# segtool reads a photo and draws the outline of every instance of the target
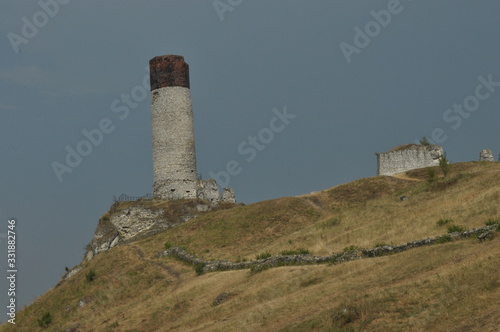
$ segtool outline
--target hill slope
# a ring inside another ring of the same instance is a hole
[[[256,273],[248,269],[197,274],[192,266],[169,257],[156,257],[166,246],[180,246],[204,260],[254,260],[256,256],[305,249],[316,256],[386,244],[395,245],[444,234],[453,226],[469,229],[500,222],[500,163],[463,163],[454,165],[449,179],[428,183],[426,170],[411,171],[399,177],[376,177],[363,179],[305,196],[284,198],[205,213],[177,227],[99,254],[72,277],[60,283],[18,314],[15,328],[9,324],[0,327],[0,331],[309,331],[473,331],[497,331],[500,325],[500,239],[498,235],[484,241],[475,239],[459,240],[417,248],[397,254],[337,264],[275,267]],[[45,330],[39,327],[38,319],[50,312],[51,322]],[[90,271],[95,271],[95,280],[87,281]],[[408,200],[400,202],[400,195],[406,195]]]

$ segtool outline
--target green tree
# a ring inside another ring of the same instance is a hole
[[[446,156],[446,151],[439,159],[439,165],[442,171],[445,178],[446,178],[451,169],[452,166]]]

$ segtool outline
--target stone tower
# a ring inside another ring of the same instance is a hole
[[[157,56],[150,60],[151,106],[152,138],[152,145],[154,174],[153,197],[168,200],[197,197],[197,175],[192,105],[190,92],[189,67],[182,56],[174,55]]]

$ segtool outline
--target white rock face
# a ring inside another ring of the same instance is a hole
[[[141,237],[151,235],[163,230],[177,226],[199,215],[201,212],[208,211],[217,205],[207,201],[188,201],[181,205],[177,205],[164,208],[158,208],[143,206],[136,206],[120,210],[111,214],[111,217],[103,217],[99,222],[93,238],[86,253],[86,260],[90,260],[99,253],[110,249],[116,246]]]
[[[113,215],[110,219],[111,223],[115,226],[122,240],[126,241],[142,232],[150,229],[154,224],[158,222],[164,210],[156,209],[150,209],[139,207],[132,207],[132,208],[124,210],[117,214]],[[114,242],[114,239],[109,246]]]

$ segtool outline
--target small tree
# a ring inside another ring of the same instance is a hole
[[[420,139],[420,144],[426,146],[430,145],[430,143],[426,137],[425,136]]]
[[[443,173],[444,177],[445,178],[446,178],[452,166],[446,156],[446,153],[444,153],[439,159],[439,165]]]
[[[427,167],[427,182],[430,183],[434,183],[436,180],[436,173],[434,168],[429,167],[428,169]]]
[[[96,273],[95,270],[90,270],[86,275],[86,279],[89,283],[93,281],[96,277]]]

